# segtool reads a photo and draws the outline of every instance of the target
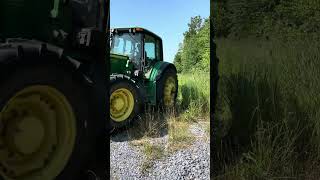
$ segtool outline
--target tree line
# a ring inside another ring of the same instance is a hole
[[[209,42],[210,34],[210,22],[209,18],[202,18],[201,16],[191,17],[191,20],[188,25],[188,30],[184,34],[184,38],[182,43],[180,43],[178,52],[176,54],[174,59],[174,63],[177,69],[178,73],[193,72],[198,71],[205,72],[209,72],[210,60],[210,40]]]
[[[281,38],[284,40],[288,40],[297,38],[307,36],[319,39],[320,35],[319,31],[320,27],[320,0],[213,0],[213,10],[212,14],[213,18],[215,35],[218,39],[220,37],[237,38],[256,37],[268,39],[271,38]]]
[[[312,39],[318,41],[320,40],[320,0],[212,0],[212,6],[211,13],[213,21],[213,28],[216,38],[228,38],[237,39],[254,37],[266,40],[275,39],[284,41]],[[185,72],[204,71],[209,72],[210,50],[209,40],[210,36],[210,23],[209,18],[203,18],[197,16],[192,18],[188,25],[188,29],[184,34],[184,40],[180,45],[179,49],[174,58],[174,63],[180,73]]]

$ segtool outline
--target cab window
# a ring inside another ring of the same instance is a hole
[[[155,60],[160,60],[160,44],[159,40],[155,40],[157,39],[149,35],[145,35],[145,42],[144,47],[146,58],[146,60],[152,61]]]

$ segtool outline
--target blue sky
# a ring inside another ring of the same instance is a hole
[[[157,34],[162,37],[164,49],[164,60],[167,61],[172,62],[179,46],[179,43],[183,41],[183,33],[188,30],[188,23],[190,22],[190,18],[199,15],[202,17],[209,17],[210,11],[210,0],[111,0],[110,3],[111,18],[110,23],[112,28],[117,27],[126,27],[139,26],[147,29]]]

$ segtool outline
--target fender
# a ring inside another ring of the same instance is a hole
[[[113,74],[110,75],[110,82],[109,86],[111,87],[116,81],[116,79],[120,78],[126,80],[131,83],[131,84],[137,88],[140,98],[141,96],[141,101],[142,103],[146,103],[147,102],[146,99],[147,98],[146,95],[147,92],[146,91],[144,87],[143,89],[143,83],[142,85],[140,81],[130,77],[126,75],[113,73]]]
[[[156,65],[154,65],[151,73],[150,76],[149,80],[155,82],[153,81],[158,81],[162,76],[163,73],[166,69],[171,68],[175,70],[176,71],[177,71],[175,66],[172,63],[161,61],[158,62],[154,64]]]
[[[171,63],[162,61],[158,61],[160,62],[157,62],[153,65],[152,70],[149,77],[148,78],[148,82],[147,80],[146,86],[148,94],[147,97],[147,101],[152,105],[157,105],[156,92],[157,86],[156,88],[157,82],[162,76],[165,71],[169,68],[171,68],[177,71],[175,66]]]

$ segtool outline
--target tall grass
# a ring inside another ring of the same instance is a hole
[[[178,110],[181,114],[181,119],[186,121],[190,121],[209,120],[210,110],[210,77],[209,73],[195,72],[196,73],[180,74],[178,75],[179,87],[178,99],[177,106]]]
[[[320,173],[320,147],[320,121],[319,117],[320,91],[320,46],[317,42],[302,40],[298,40],[294,42],[264,41],[251,39],[234,41],[220,38],[217,42],[218,47],[217,54],[220,59],[220,76],[218,102],[216,117],[218,123],[215,130],[217,136],[216,147],[216,154],[219,171],[217,176],[226,179],[248,179],[293,178],[316,178],[317,176],[310,173],[315,170]]]

